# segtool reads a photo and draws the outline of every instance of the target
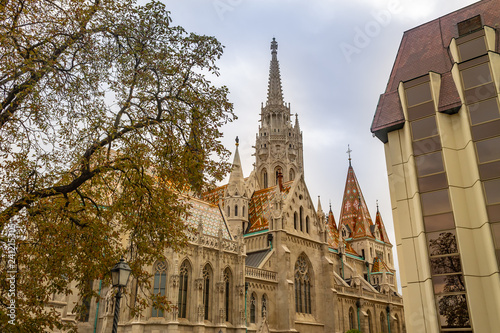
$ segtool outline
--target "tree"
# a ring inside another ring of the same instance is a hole
[[[109,270],[124,254],[133,271],[133,276],[141,287],[148,287],[150,276],[143,268],[164,255],[167,247],[178,249],[186,243],[183,218],[188,212],[187,200],[179,200],[179,192],[199,193],[209,184],[221,179],[229,169],[229,153],[222,145],[220,127],[235,118],[226,87],[215,87],[207,76],[219,75],[215,61],[222,55],[222,46],[215,38],[188,33],[182,28],[171,25],[170,14],[161,3],[153,1],[141,7],[132,0],[0,0],[0,230],[4,231],[0,239],[0,332],[38,332],[48,328],[61,328],[65,325],[46,305],[52,295],[71,293],[70,282],[77,285],[82,304],[92,295],[88,282],[99,278],[109,283]],[[9,272],[17,269],[15,275],[15,325],[9,324],[10,289]],[[9,261],[9,243],[15,243],[14,263]],[[146,303],[139,298],[134,308],[139,311]],[[83,305],[74,309],[83,315]],[[158,301],[166,307],[165,300]]]

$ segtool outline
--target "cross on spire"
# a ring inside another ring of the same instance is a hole
[[[350,146],[348,143],[348,150],[345,152],[348,154],[349,166],[351,166],[351,155],[352,149],[351,151]]]
[[[278,45],[274,37],[273,38],[273,39],[271,43],[271,47],[272,53],[277,53]]]

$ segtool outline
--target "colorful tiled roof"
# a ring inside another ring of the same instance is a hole
[[[381,215],[377,207],[376,219],[375,224],[376,228],[379,230],[380,236],[382,241],[388,244],[391,244],[386,231]]]
[[[358,219],[358,209],[363,210],[360,213],[364,223],[369,227],[373,224],[362,193],[353,169],[351,165],[349,165],[341,211],[339,222],[339,229],[341,225],[347,225],[356,234],[356,223]],[[361,207],[357,207],[360,205],[361,203]]]
[[[201,195],[201,200],[205,201],[214,205],[218,205],[219,204],[219,200],[223,198],[224,196],[225,189],[227,188],[227,184],[222,186],[221,186],[214,189],[206,192]]]
[[[222,214],[218,206],[205,202],[195,199],[190,199],[191,207],[189,211],[189,215],[185,221],[188,227],[191,227],[197,229],[201,220],[203,227],[203,234],[205,234],[218,237],[219,229],[222,229],[222,234],[223,238],[227,239],[231,239],[227,226],[222,216]]]
[[[250,201],[249,206],[249,228],[247,233],[250,233],[259,231],[268,230],[269,226],[269,221],[271,214],[272,202],[276,195],[278,195],[276,189],[276,185],[271,187],[254,192]],[[290,187],[293,181],[288,182],[284,183],[284,191],[279,193],[282,197],[283,200],[285,200],[290,190]]]
[[[357,214],[355,226],[352,234],[351,237],[355,239],[366,237],[374,238],[370,229],[371,224],[370,226],[371,219],[365,214],[365,210],[361,209],[358,209],[358,214]],[[358,208],[360,199],[358,197]]]
[[[393,274],[393,272],[383,260],[378,257],[375,257],[374,260],[371,272],[372,274],[377,273],[381,273],[385,272]]]
[[[337,249],[338,248],[339,240],[339,232],[337,228],[333,213],[331,209],[330,210],[328,216],[327,223],[327,227],[328,235],[327,233],[328,243],[329,247]]]

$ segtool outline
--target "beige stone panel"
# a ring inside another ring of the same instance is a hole
[[[409,123],[410,122],[405,122],[405,124],[404,128],[398,131],[400,137],[400,141],[402,158],[403,162],[407,162],[409,160],[410,156],[413,156],[413,152],[412,139]]]
[[[499,271],[498,270],[494,245],[489,224],[485,223],[481,228],[475,229],[456,228],[457,239],[462,263],[462,268],[464,275],[481,276],[489,276]]]
[[[429,72],[430,84],[431,91],[435,109],[436,110],[438,109],[438,105],[440,93],[441,83],[441,75],[437,73],[433,72]]]
[[[451,186],[464,188],[473,186],[479,180],[479,175],[473,145],[471,141],[464,149],[459,150],[447,149],[443,149],[443,161],[450,187]]]
[[[394,188],[394,192],[395,198],[396,201],[405,200],[408,198],[407,195],[407,189],[406,191],[407,184],[407,180],[405,176],[403,164],[399,164],[397,165],[393,165],[392,184]]]
[[[468,228],[479,228],[488,220],[487,213],[484,203],[484,195],[483,195],[481,182],[477,181],[473,186],[468,188],[450,187],[449,189],[449,193],[455,220],[455,224],[457,227]]]
[[[452,56],[453,61],[456,63],[460,62],[459,58],[458,47],[457,49],[456,39],[454,38],[453,37],[449,46],[449,49]]]
[[[490,52],[489,53],[490,63],[492,70],[493,79],[496,85],[497,89],[497,93],[500,93],[500,55],[496,53]]]
[[[418,192],[417,174],[416,173],[415,160],[414,156],[411,156],[408,161],[407,163],[403,163],[403,168],[404,174],[406,181],[406,194],[408,198],[412,198],[416,196]]]
[[[419,333],[423,332],[430,333],[438,333],[439,331],[437,320],[437,315],[433,295],[431,281],[425,281],[427,282],[409,284],[407,288],[403,289],[403,294],[405,315],[407,332],[410,333]]]
[[[417,282],[421,282],[430,277],[429,269],[428,267],[427,250],[425,246],[425,235],[423,234],[418,237],[406,239],[402,239],[401,250],[398,255],[404,262],[405,268],[405,272],[407,275],[407,283],[409,284]]]
[[[495,51],[496,49],[496,32],[493,28],[488,26],[484,26],[486,42],[486,46],[489,51]]]
[[[389,153],[391,163],[393,166],[399,164],[403,162],[401,152],[401,145],[400,138],[399,134],[400,130],[396,131],[388,132]]]
[[[460,72],[458,68],[458,63],[455,63],[453,66],[451,71],[453,79],[457,88],[458,93],[462,103],[465,103],[464,93],[463,91],[463,87],[460,76]]]
[[[392,210],[393,221],[394,231],[395,231],[396,245],[402,244],[401,243],[402,238],[401,233],[401,225],[398,214],[398,209],[396,208]]]
[[[390,193],[391,207],[393,210],[397,208],[397,203],[395,189],[396,191],[394,184],[395,184],[394,180],[394,176],[395,175],[391,174],[389,176],[388,174],[389,191]]]
[[[421,205],[420,196],[421,195],[417,194],[412,198],[408,199],[411,222],[412,226],[414,235],[418,235],[424,232],[425,230],[423,220],[422,210]]]
[[[406,268],[406,263],[402,255],[402,243],[401,245],[397,245],[396,248],[398,254],[399,272],[401,282],[401,286],[402,288],[408,285],[407,279]]]
[[[470,126],[468,116],[466,112],[462,112],[466,109],[462,108],[458,113],[451,115],[441,113],[437,113],[436,120],[441,138],[442,145],[444,148],[455,149],[463,149],[471,139]]]
[[[467,296],[473,328],[475,332],[496,332],[500,326],[500,286],[499,282],[500,277],[498,273],[486,277],[464,276],[467,290]]]
[[[405,120],[406,119],[408,119],[408,115],[407,106],[406,96],[404,87],[403,82],[400,82],[398,86],[398,93],[402,107]]]
[[[402,200],[398,202],[398,206],[396,211],[397,215],[395,217],[394,224],[396,229],[396,224],[399,231],[397,234],[401,240],[414,237],[415,235],[413,231],[412,218],[410,215],[410,209],[409,204],[410,206],[409,200]],[[400,243],[402,242],[397,242]]]

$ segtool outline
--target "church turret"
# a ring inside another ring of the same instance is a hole
[[[238,147],[239,145],[239,140],[236,136],[236,146],[232,168],[224,197],[224,208],[226,216],[227,217],[229,226],[233,235],[238,233],[238,228],[242,228],[243,232],[248,227],[248,215],[249,195],[245,185]]]
[[[262,188],[266,188],[277,184],[278,178],[278,171],[281,170],[283,175],[283,181],[286,182],[294,179],[303,172],[302,134],[296,119],[296,125],[293,127],[290,110],[290,104],[284,103],[279,65],[277,58],[277,53],[278,45],[274,37],[271,46],[271,58],[268,88],[267,101],[261,108],[261,116],[259,130],[255,146],[256,150],[256,170],[259,181]]]

